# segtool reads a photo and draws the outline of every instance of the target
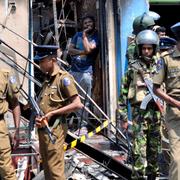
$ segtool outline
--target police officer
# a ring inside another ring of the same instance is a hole
[[[160,58],[165,55],[171,51],[173,51],[174,48],[177,42],[175,39],[167,36],[163,36],[165,37],[160,37],[159,45],[159,49],[157,55],[158,58]]]
[[[38,131],[39,137],[40,151],[42,158],[45,175],[45,180],[65,180],[64,169],[64,154],[63,145],[65,140],[67,127],[66,128],[66,123],[65,116],[69,113],[78,109],[82,107],[82,105],[72,77],[70,74],[60,69],[57,63],[56,57],[58,46],[45,46],[44,45],[35,47],[35,50],[37,53],[34,60],[39,61],[39,65],[42,72],[46,75],[46,79],[43,85],[42,90],[39,96],[39,105],[41,109],[45,115],[42,117],[36,117],[36,124],[39,128]],[[55,144],[52,144],[46,132],[43,127],[44,125],[44,120],[48,121],[49,125],[52,129],[53,133],[56,138]]]
[[[143,179],[147,175],[149,180],[155,180],[158,169],[158,163],[157,159],[158,155],[158,149],[160,145],[160,120],[160,113],[158,108],[153,100],[150,101],[145,108],[141,108],[142,102],[144,102],[146,96],[149,92],[147,86],[144,81],[143,77],[149,78],[147,79],[152,80],[152,76],[156,73],[156,68],[154,68],[156,63],[156,58],[154,58],[159,44],[159,40],[158,36],[154,31],[150,30],[145,30],[140,32],[137,36],[136,41],[138,49],[138,59],[134,60],[129,65],[128,70],[122,82],[121,93],[118,103],[118,112],[120,120],[124,120],[123,127],[127,129],[127,105],[129,100],[132,108],[132,120],[133,124],[132,126],[133,136],[132,134],[133,141],[132,158],[133,160],[132,164],[133,168],[132,179]]]
[[[167,36],[165,36],[160,38],[159,49],[159,53],[158,51],[159,58],[160,58],[165,55],[169,53],[171,52],[169,51],[173,51],[176,44],[177,43],[176,40]],[[168,140],[167,127],[165,121],[165,115],[166,107],[166,103],[164,103],[164,111],[161,116],[161,130],[162,142],[162,146],[161,144],[162,149],[168,149],[169,147],[166,140]],[[159,161],[160,159],[160,165],[159,163],[160,169],[160,173],[166,175],[164,176],[168,176],[169,164],[169,155],[167,158],[167,151],[164,151],[164,150],[158,155],[160,156]],[[164,82],[161,86],[161,88],[163,91],[167,91],[166,90]],[[165,141],[163,140],[164,138],[165,140]]]
[[[134,39],[133,37],[130,43],[129,41],[128,50],[127,48],[127,53],[128,63],[130,63],[130,62],[138,57],[137,49],[135,41],[136,35],[140,32],[147,29],[152,29],[155,24],[154,18],[150,16],[146,13],[143,13],[143,14],[135,18],[133,22],[133,29]]]
[[[8,133],[7,127],[4,118],[4,114],[8,111],[9,105],[12,110],[14,121],[14,122],[16,129],[14,140],[14,148],[18,147],[19,141],[19,132],[20,112],[20,107],[18,101],[18,88],[16,79],[9,70],[3,69],[4,70],[0,70],[0,80],[1,78],[0,85],[0,176],[5,180],[15,180],[16,176],[15,171],[12,165],[11,154],[11,148]]]
[[[170,145],[171,158],[171,162],[169,172],[169,179],[172,180],[176,180],[180,179],[180,140],[179,142],[180,136],[180,80],[180,27],[180,22],[171,27],[171,29],[175,36],[177,40],[177,44],[174,50],[167,53],[158,61],[157,66],[158,74],[155,75],[153,79],[154,83],[154,92],[160,97],[167,103],[165,120],[168,128],[169,139]],[[164,82],[166,86],[166,93],[161,90],[160,85]]]
[[[160,40],[159,47],[160,53],[165,52],[163,51],[168,51],[172,49],[173,49],[177,42],[174,38],[171,38],[167,36],[163,37],[161,37]]]

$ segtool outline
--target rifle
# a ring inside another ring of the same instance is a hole
[[[140,108],[142,109],[146,109],[147,105],[151,100],[152,99],[153,99],[161,113],[162,113],[164,108],[163,107],[163,102],[159,97],[154,94],[153,89],[153,84],[152,80],[149,79],[145,77],[143,79],[148,89],[149,93],[146,97],[145,95],[145,97],[141,103]]]
[[[31,107],[33,110],[35,116],[43,116],[44,114],[40,109],[37,103],[33,97],[29,97],[29,102],[31,106]],[[45,125],[45,127],[44,127],[46,131],[47,132],[50,139],[53,145],[54,143],[55,145],[56,139],[56,138],[53,134],[50,128],[46,119],[43,120],[43,121]],[[29,124],[29,128],[30,130],[34,128],[34,123],[35,125],[34,117],[32,120],[32,117]]]
[[[145,97],[141,103],[140,108],[141,109],[145,110],[149,102],[153,99],[157,106],[160,112],[163,113],[164,109],[163,105],[163,101],[157,96],[154,94],[153,89],[153,84],[152,80],[146,77],[144,77],[144,74],[142,70],[141,69],[141,65],[136,61],[134,61],[130,66],[137,70],[140,73],[141,77],[146,85],[147,88],[149,92],[149,94],[145,96]],[[137,64],[134,64],[135,63]]]

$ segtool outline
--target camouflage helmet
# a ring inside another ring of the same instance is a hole
[[[155,21],[154,21],[153,17],[152,17],[145,13],[143,13],[143,14],[135,18],[135,20],[133,22],[133,34],[137,35],[140,31],[147,29],[152,26],[155,25]]]
[[[136,38],[136,41],[137,45],[141,45],[146,44],[154,45],[158,46],[159,44],[159,38],[156,32],[155,32],[151,30],[144,30],[139,33],[138,34]]]
[[[147,15],[151,16],[155,21],[159,20],[160,19],[160,15],[157,13],[153,11],[149,11],[148,13],[147,11]]]

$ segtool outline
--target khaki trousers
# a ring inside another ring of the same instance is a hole
[[[65,139],[67,131],[67,126],[64,124],[59,124],[54,130],[53,128],[53,133],[56,137],[56,143],[54,144],[52,144],[45,130],[43,130],[39,129],[38,131],[39,137],[40,151],[43,163],[42,162],[43,166],[45,175],[45,179],[48,180],[64,180],[66,179],[64,173],[64,151],[63,146]]]
[[[15,171],[12,165],[11,152],[11,150],[9,138],[7,127],[4,119],[1,119],[0,122],[0,175],[3,180],[16,180],[16,176]]]
[[[177,108],[169,106],[167,106],[166,116],[166,120],[168,131],[170,144],[171,160],[169,172],[169,180],[180,180],[180,110],[177,109]]]

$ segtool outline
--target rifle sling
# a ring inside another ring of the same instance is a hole
[[[64,116],[54,116],[54,118],[53,116],[49,122],[49,125],[51,128],[52,129],[56,128],[60,123],[65,123],[66,121]]]

